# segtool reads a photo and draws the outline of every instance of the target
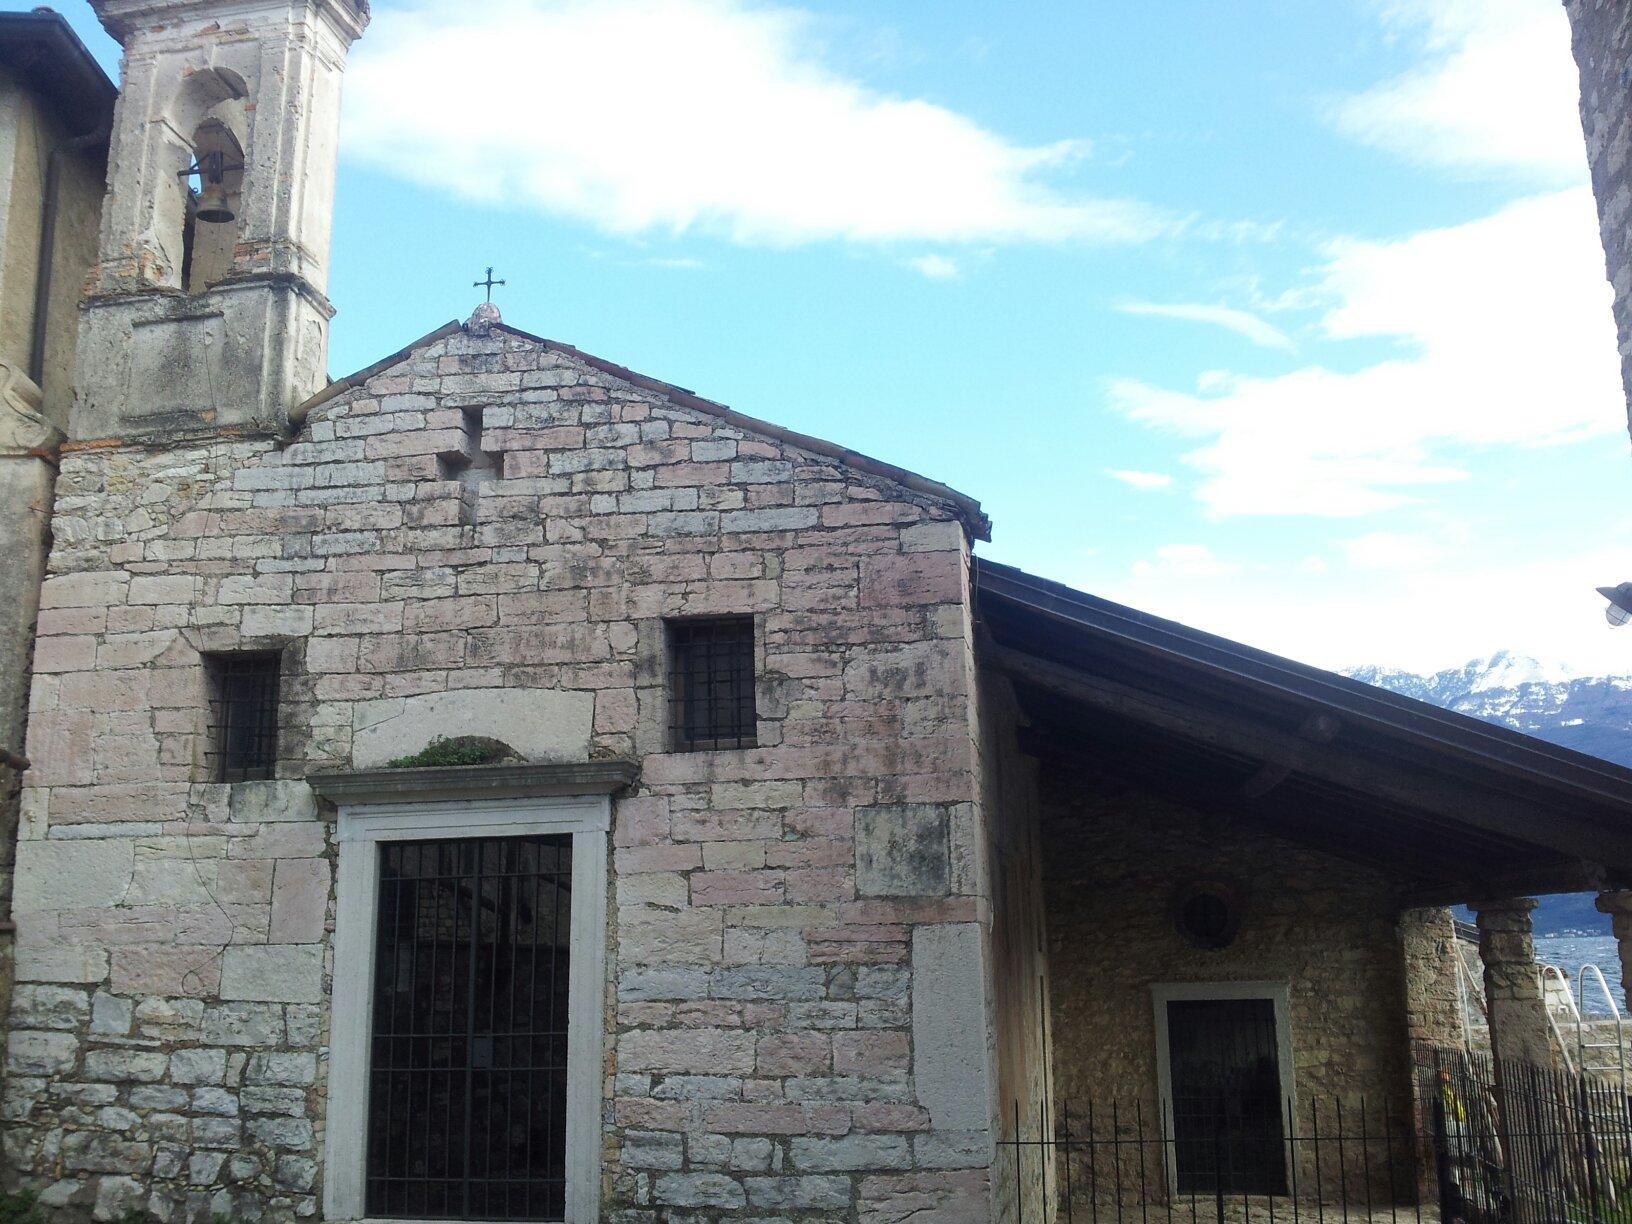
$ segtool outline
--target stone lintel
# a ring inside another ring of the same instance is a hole
[[[318,796],[335,804],[434,801],[461,799],[517,798],[577,794],[615,794],[636,784],[641,770],[637,762],[625,759],[608,759],[583,762],[383,769],[312,774],[306,780]]]

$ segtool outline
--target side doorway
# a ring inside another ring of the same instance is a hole
[[[1268,982],[1211,982],[1153,986],[1158,1073],[1169,1191],[1176,1195],[1274,1196],[1287,1193],[1289,1159],[1284,1120],[1295,1115],[1287,984]]]

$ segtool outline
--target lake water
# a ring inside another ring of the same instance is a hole
[[[1625,1011],[1625,996],[1616,940],[1610,935],[1543,935],[1535,938],[1538,959],[1545,963],[1556,965],[1568,974],[1573,991],[1579,969],[1585,963],[1596,964],[1616,995],[1616,1003]],[[1600,994],[1590,984],[1586,996],[1586,1011],[1596,1014],[1606,1012]]]

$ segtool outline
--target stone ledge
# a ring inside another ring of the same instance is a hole
[[[638,763],[624,758],[573,763],[547,763],[382,769],[309,775],[306,780],[319,797],[336,804],[490,798],[516,798],[577,794],[613,794],[635,785],[641,772]]]

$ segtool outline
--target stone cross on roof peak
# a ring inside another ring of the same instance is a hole
[[[487,335],[494,326],[503,321],[498,307],[489,300],[477,305],[465,326],[466,332],[476,335]]]

